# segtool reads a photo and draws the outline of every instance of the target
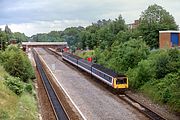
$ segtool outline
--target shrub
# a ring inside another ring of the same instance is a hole
[[[168,104],[172,110],[179,112],[180,112],[180,99],[179,101],[180,91],[179,93],[180,89],[180,71],[177,73],[170,73],[166,75],[163,79],[157,80],[152,80],[148,82],[143,86],[142,85],[141,89],[146,95],[150,96],[153,100],[158,101],[165,104]]]
[[[148,81],[151,80],[156,79],[160,79],[164,78],[167,74],[172,73],[177,73],[180,67],[180,52],[176,49],[171,49],[169,50],[162,50],[152,51],[151,53],[146,60],[141,60],[138,64],[138,66],[133,69],[129,69],[127,73],[129,78],[130,84],[130,86],[136,89],[138,89]],[[166,93],[168,93],[168,89],[167,88]]]
[[[169,56],[167,52],[165,51],[161,52],[157,57],[157,60],[155,61],[156,67],[156,76],[158,79],[162,78],[168,73],[169,73],[168,65],[170,57]]]
[[[5,78],[5,82],[6,86],[16,94],[19,95],[22,93],[23,93],[24,89],[24,83],[20,81],[20,78],[16,77],[8,76],[6,77]]]
[[[22,81],[27,82],[29,78],[33,78],[35,76],[34,73],[33,69],[27,56],[18,48],[14,46],[11,46],[7,48],[3,54],[2,54],[4,59],[3,60],[3,65],[6,71],[11,75],[17,77],[19,77]]]
[[[31,93],[32,93],[33,87],[32,85],[28,83],[28,84],[25,85],[25,91]]]
[[[143,40],[139,39],[132,39],[130,40],[112,48],[111,58],[109,63],[109,67],[114,69],[116,71],[120,73],[122,72],[126,72],[129,68],[133,68],[137,66],[139,61],[140,62],[142,59],[146,59],[149,54],[149,49],[148,47]]]
[[[155,74],[155,71],[151,61],[149,60],[141,60],[143,61],[139,62],[138,67],[137,67],[133,69],[129,69],[127,73],[128,75],[130,87],[132,87],[136,89],[138,89],[148,81],[154,78]]]

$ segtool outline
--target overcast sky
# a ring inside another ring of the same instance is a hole
[[[100,19],[112,19],[116,18],[121,14],[125,20],[127,24],[132,22],[140,17],[142,11],[144,11],[148,6],[153,4],[157,4],[161,6],[173,15],[177,24],[180,25],[180,0],[0,0],[0,28],[3,28],[7,24],[13,32],[22,32],[29,36],[38,33],[49,32],[53,30],[63,30],[68,27],[77,26],[84,26],[84,27],[89,25],[93,22],[95,22]]]

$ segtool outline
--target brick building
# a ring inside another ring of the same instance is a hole
[[[132,30],[133,29],[137,28],[139,25],[139,20],[134,20],[134,23],[128,24],[128,28]]]
[[[159,47],[162,48],[169,48],[173,47],[178,46],[180,47],[180,31],[159,31]]]

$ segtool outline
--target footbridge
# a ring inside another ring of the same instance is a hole
[[[28,51],[30,47],[31,48],[35,48],[37,47],[46,48],[52,48],[57,50],[61,50],[67,47],[68,47],[67,42],[22,42],[22,47],[24,51]]]

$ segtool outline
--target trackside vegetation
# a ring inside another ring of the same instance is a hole
[[[180,113],[180,91],[179,75],[180,67],[179,58],[180,54],[178,49],[165,49],[159,50],[159,31],[168,30],[178,30],[178,25],[177,25],[173,16],[161,6],[155,4],[150,6],[142,12],[138,20],[139,24],[134,28],[125,23],[125,21],[120,14],[115,20],[110,19],[106,20],[105,19],[99,20],[95,23],[86,27],[73,27],[67,28],[63,31],[52,31],[49,33],[38,34],[31,37],[33,41],[67,41],[71,51],[74,52],[78,50],[88,51],[86,52],[76,52],[76,54],[86,59],[88,57],[93,57],[93,61],[104,66],[114,70],[118,73],[123,73],[128,75],[130,88],[134,91],[142,92],[151,99],[157,103],[163,104],[168,106],[171,109],[169,110]]]
[[[127,70],[127,74],[129,78],[130,84],[131,82],[130,86],[135,89],[143,92],[148,96],[152,98],[155,101],[160,103],[169,105],[170,109],[174,111],[180,112],[180,99],[179,101],[180,92],[179,94],[180,88],[180,51],[177,49],[165,49],[163,50],[152,51],[147,59],[143,60],[140,61],[137,66],[132,69]]]
[[[142,13],[139,22],[140,22],[138,27],[134,29],[128,29],[122,17],[119,17],[113,21],[109,20],[107,21],[103,20],[93,24],[82,31],[79,38],[81,38],[81,43],[77,43],[77,48],[79,44],[83,46],[82,49],[86,48],[94,50],[94,54],[91,56],[95,57],[95,61],[100,64],[114,70],[118,73],[123,73],[127,75],[129,79],[129,84],[131,90],[143,93],[155,102],[160,104],[167,105],[170,111],[173,111],[177,113],[180,113],[180,63],[180,51],[178,48],[168,49],[158,49],[159,30],[177,30],[177,26],[174,19],[172,15],[160,6],[155,4],[150,6],[144,11]],[[79,56],[86,58],[87,53],[83,53]],[[89,45],[95,44],[93,48]]]
[[[2,64],[7,72],[11,75],[15,77],[19,77],[23,82],[29,82],[27,81],[31,78],[34,78],[35,77],[34,74],[33,67],[32,69],[31,64],[28,58],[23,51],[18,48],[19,47],[13,46],[9,46],[3,53],[2,51],[1,58],[2,56],[1,62],[2,60]]]
[[[35,120],[38,118],[37,115],[37,104],[36,102],[34,89],[32,83],[32,79],[35,78],[34,72],[29,60],[25,53],[16,46],[11,46],[6,47],[5,51],[1,51],[0,56],[0,107],[0,119],[5,120],[25,120],[23,119],[31,120]]]

